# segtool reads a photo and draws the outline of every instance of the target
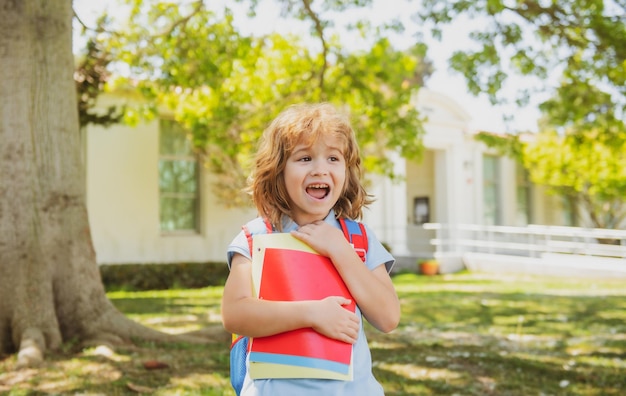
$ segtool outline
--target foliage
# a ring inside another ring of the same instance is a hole
[[[437,37],[441,32],[439,24],[451,23],[461,16],[483,17],[488,22],[470,35],[480,48],[455,52],[450,61],[452,68],[464,74],[472,94],[487,93],[494,103],[503,100],[502,88],[510,72],[537,77],[543,82],[539,85],[528,84],[518,93],[517,102],[524,105],[531,96],[546,90],[552,96],[539,105],[543,115],[540,134],[529,139],[529,135],[496,136],[485,133],[479,134],[478,139],[490,146],[519,160],[529,172],[531,180],[579,204],[591,226],[605,228],[616,228],[622,225],[626,215],[625,195],[624,150],[626,139],[626,27],[623,21],[626,5],[622,1],[582,0],[563,2],[484,0],[470,2],[461,0],[435,1],[425,0],[419,16],[422,21],[436,24],[433,31]]]
[[[124,113],[124,109],[114,105],[107,108],[104,115],[97,111],[93,111],[96,107],[98,97],[104,90],[111,73],[107,70],[107,66],[111,63],[112,59],[109,53],[105,51],[95,38],[89,37],[86,43],[83,54],[79,54],[79,60],[75,68],[74,77],[77,91],[79,120],[80,127],[83,128],[90,124],[109,126],[122,121]],[[98,21],[98,26],[95,30],[100,31],[106,23],[106,18],[103,18]],[[83,27],[83,34],[86,34],[87,29]]]
[[[560,135],[555,132],[543,132],[525,146],[523,157],[525,165],[533,182],[549,186],[554,191],[562,196],[569,197],[582,206],[592,226],[598,228],[620,228],[626,219],[626,206],[623,201],[626,194],[626,142],[603,139],[604,134],[595,130],[587,133]]]
[[[494,103],[501,99],[501,90],[509,69],[524,76],[535,76],[544,81],[541,87],[527,86],[519,92],[518,103],[526,103],[532,94],[545,88],[552,90],[552,98],[541,104],[546,124],[574,131],[596,130],[626,138],[625,114],[626,110],[626,27],[623,17],[626,12],[626,4],[620,0],[578,0],[563,2],[546,2],[535,0],[512,2],[501,0],[466,1],[462,0],[425,0],[419,16],[422,21],[435,23],[434,34],[441,34],[437,24],[452,22],[461,15],[486,18],[488,22],[470,35],[480,45],[478,50],[456,51],[451,60],[451,67],[465,75],[470,91],[475,94],[487,92]],[[558,81],[557,86],[550,86],[549,81]]]
[[[212,171],[218,176],[217,189],[224,203],[231,204],[241,203],[240,189],[244,186],[250,159],[255,150],[256,142],[268,122],[289,104],[310,101],[330,101],[346,109],[351,115],[363,152],[367,169],[394,177],[391,162],[384,154],[388,150],[396,150],[407,158],[418,159],[421,153],[423,129],[420,118],[412,102],[416,91],[432,69],[425,60],[425,46],[418,44],[404,51],[396,50],[385,37],[377,33],[370,48],[354,52],[346,51],[331,30],[332,21],[321,19],[325,12],[343,12],[368,3],[360,1],[326,1],[320,7],[321,11],[314,10],[308,1],[282,1],[284,14],[311,22],[313,36],[319,41],[319,49],[313,49],[298,37],[271,33],[261,36],[244,36],[237,31],[234,16],[227,6],[223,11],[209,9],[210,3],[201,2],[179,3],[142,0],[128,0],[129,16],[119,34],[101,35],[100,41],[116,60],[116,68],[129,71],[117,84],[137,86],[153,106],[153,114],[168,112],[191,131],[193,142]],[[351,21],[362,30],[368,30],[367,24]]]
[[[531,394],[570,395],[618,395],[623,393],[623,372],[626,367],[625,341],[626,303],[623,280],[571,279],[532,276],[460,273],[434,277],[426,277],[409,274],[395,276],[394,282],[402,303],[402,316],[399,328],[390,334],[381,334],[366,326],[376,375],[389,396],[420,395],[465,395],[522,396]],[[76,346],[69,342],[37,368],[13,371],[14,358],[0,359],[0,391],[11,395],[51,393],[58,394],[131,394],[141,390],[156,395],[234,395],[229,383],[228,334],[220,330],[219,314],[222,287],[208,287],[200,289],[108,293],[110,300],[128,316],[149,326],[171,333],[204,328],[216,331],[215,342],[204,345],[143,343],[113,351],[105,347],[83,349],[76,354],[70,353]],[[148,370],[144,364],[155,361],[165,363],[167,368]]]
[[[560,134],[553,130],[548,130],[535,135],[531,134],[499,135],[485,132],[480,133],[475,137],[502,155],[510,156],[526,169],[532,182],[547,187],[549,192],[562,196],[574,204],[574,208],[583,212],[579,217],[588,227],[617,229],[623,226],[626,216],[626,205],[624,199],[626,195],[626,142],[596,130],[580,133]]]
[[[475,137],[478,141],[482,142],[487,146],[493,149],[501,156],[509,156],[521,162],[523,159],[523,154],[524,144],[520,137],[522,135],[502,135],[486,132],[479,132]]]

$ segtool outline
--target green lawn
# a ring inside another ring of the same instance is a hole
[[[405,274],[393,277],[404,309],[400,327],[390,334],[381,334],[367,328],[376,375],[389,395],[626,395],[626,280],[563,279],[505,275],[460,273],[453,275],[429,277]],[[0,361],[0,393],[14,395],[74,394],[79,395],[116,395],[137,394],[142,391],[156,395],[234,395],[228,381],[228,335],[220,331],[219,313],[220,287],[213,288],[140,292],[111,292],[108,297],[127,315],[151,327],[177,333],[209,327],[217,329],[216,343],[198,346],[186,344],[166,345],[142,344],[112,351],[101,348],[74,352],[71,345],[49,357],[45,364],[37,369],[13,370],[15,360],[13,356]],[[149,360],[168,364],[165,368],[149,370],[144,366]]]

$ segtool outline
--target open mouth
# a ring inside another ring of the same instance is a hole
[[[329,185],[325,184],[311,184],[313,185],[309,185],[306,189],[307,194],[316,199],[322,199],[326,197],[329,193],[330,189]]]

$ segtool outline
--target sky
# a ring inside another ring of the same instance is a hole
[[[492,106],[485,95],[476,97],[468,93],[462,76],[448,69],[447,60],[455,50],[465,49],[472,45],[468,35],[471,30],[480,27],[481,21],[462,19],[444,28],[442,40],[438,41],[426,37],[422,38],[429,46],[428,56],[433,62],[436,71],[427,82],[427,88],[453,98],[472,118],[469,127],[470,131],[483,130],[494,132],[537,131],[537,120],[540,114],[535,103],[523,108],[512,106]],[[270,0],[261,0],[256,19],[239,25],[241,34],[263,34],[273,30],[282,33],[300,33],[306,37],[308,27],[300,22],[292,22],[280,19],[278,7]],[[408,4],[406,0],[375,0],[372,7],[357,12],[375,23],[400,15],[406,17],[412,13],[416,6]],[[74,9],[83,22],[92,26],[95,19],[102,11],[107,10],[114,15],[116,11],[115,0],[74,0]],[[406,47],[416,40],[410,30],[403,34],[392,37],[392,42],[399,48]],[[247,8],[240,4],[227,0],[212,0],[210,4],[222,4],[227,3],[244,16]],[[510,96],[524,81],[519,78],[511,78],[511,82],[504,88]],[[347,46],[359,46],[359,38],[347,34],[345,40]],[[507,122],[503,121],[504,116],[512,116],[514,120]],[[352,19],[358,13],[353,11],[349,14]],[[73,39],[78,42],[76,35]]]

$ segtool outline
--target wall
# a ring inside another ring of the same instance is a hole
[[[438,222],[437,211],[440,205],[436,197],[435,180],[435,152],[431,150],[426,150],[420,163],[412,162],[408,162],[406,168],[407,199],[405,204],[407,212],[407,247],[410,252],[417,256],[429,256],[432,252],[432,248],[429,243],[430,238],[432,238],[432,232],[424,229],[421,224],[415,224],[414,201],[416,197],[428,197],[430,217],[428,222]]]
[[[201,232],[197,234],[161,235],[159,227],[158,186],[158,121],[131,127],[118,125],[112,128],[93,127],[89,129],[87,141],[87,202],[94,244],[98,263],[152,263],[224,261],[227,245],[240,230],[240,226],[255,215],[254,210],[228,210],[216,203],[211,193],[210,177],[203,175],[201,199],[202,210]]]

